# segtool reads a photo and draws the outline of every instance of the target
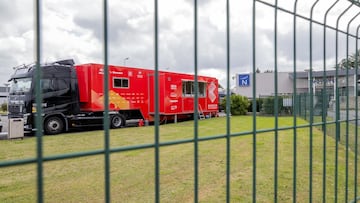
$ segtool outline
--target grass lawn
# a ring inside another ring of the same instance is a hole
[[[104,155],[99,155],[77,158],[44,162],[44,194],[45,202],[104,202]],[[154,202],[154,159],[154,148],[112,153],[110,170],[111,182],[111,199],[115,202]],[[162,202],[193,202],[194,192],[194,143],[189,143],[160,147],[160,197]],[[226,202],[226,138],[199,142],[199,198],[201,202]],[[231,202],[252,202],[253,138],[250,134],[243,136],[235,136],[231,138],[231,178]],[[0,202],[36,202],[36,164],[0,168]],[[313,169],[313,202],[322,202],[323,150],[326,151],[326,201],[334,202],[335,162],[335,142],[333,138],[327,136],[325,150],[323,146],[323,132],[313,127]],[[257,191],[256,196],[258,202],[272,202],[274,195],[274,160],[275,132],[257,133],[256,138],[256,181]],[[44,150],[44,156],[49,156],[102,149],[104,144],[103,131],[90,131],[78,133],[69,133],[56,136],[45,136],[43,140]],[[293,160],[294,130],[280,130],[278,134],[278,202],[291,202],[293,194]],[[297,134],[297,202],[309,202],[309,128],[296,128]],[[154,143],[154,126],[145,127],[116,129],[110,131],[111,147],[116,147],[130,146]],[[36,138],[31,138],[22,140],[0,141],[0,162],[21,159],[32,158],[36,156]],[[160,125],[160,138],[161,142],[194,138],[194,126],[193,121],[174,124]],[[199,138],[226,134],[226,117],[199,121]],[[344,202],[345,188],[345,149],[343,145],[339,145],[338,168],[338,202]],[[235,117],[234,115],[231,119],[231,134],[252,131],[252,116]],[[354,153],[350,151],[350,159],[348,167],[349,177],[349,200],[353,200],[354,190]],[[257,129],[272,129],[276,120],[272,117],[257,117]],[[279,117],[279,127],[293,126],[293,117]],[[306,121],[298,119],[298,125],[307,125]]]

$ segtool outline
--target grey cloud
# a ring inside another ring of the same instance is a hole
[[[199,6],[203,6],[210,3],[212,0],[201,0],[197,1]],[[192,6],[194,5],[194,0],[185,0],[185,2],[186,2]]]
[[[8,3],[10,2],[5,1],[1,1],[0,4],[0,20],[2,21],[6,20],[6,21],[10,19],[15,17],[16,16],[16,12],[13,12],[13,10],[15,6],[10,4]]]
[[[78,26],[86,29],[92,32],[95,38],[99,40],[101,40],[103,37],[103,23],[101,20],[100,16],[81,15],[75,15],[73,19],[74,23],[78,25]]]
[[[12,1],[0,1],[0,21],[1,23],[0,36],[8,36],[6,35],[18,36],[29,30],[33,30],[33,17],[32,2],[24,0],[16,0]]]

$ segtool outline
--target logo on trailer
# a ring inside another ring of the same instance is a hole
[[[216,84],[215,86],[214,82],[211,82],[209,86],[209,91],[208,89],[209,97],[210,101],[213,102],[215,101],[216,97],[217,97],[215,93],[216,88]]]
[[[240,74],[238,75],[239,81],[238,79],[239,83],[239,86],[244,86],[242,87],[250,86],[250,75],[248,74]]]

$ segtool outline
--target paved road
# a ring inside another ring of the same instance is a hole
[[[349,114],[349,119],[352,120],[356,118],[356,111],[354,110],[345,111],[347,110],[341,110],[340,113],[340,119],[342,120],[346,120],[347,116],[347,111]],[[336,112],[332,111],[328,111],[328,116],[333,118],[335,121],[336,117]],[[358,118],[360,118],[360,113],[358,113]],[[350,122],[355,124],[355,121],[350,121]],[[360,125],[360,121],[358,121],[358,125]]]

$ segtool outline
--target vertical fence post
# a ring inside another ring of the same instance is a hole
[[[35,37],[36,60],[36,76],[35,91],[37,111],[36,112],[36,129],[43,129],[42,120],[42,95],[40,83],[42,72],[40,67],[41,55],[41,0],[35,0],[35,34],[34,39]],[[42,134],[43,136],[42,130],[36,130],[37,148],[37,195],[39,203],[43,202],[43,193],[44,195],[43,186],[43,143]]]
[[[107,7],[108,9],[108,4],[107,0],[104,0],[103,5],[103,22],[104,42],[103,40],[104,46],[104,109],[105,111],[103,121],[104,119],[104,147],[105,169],[104,167],[105,174],[104,178],[105,182],[105,202],[109,203],[111,199],[110,188],[110,148],[109,125],[109,78],[108,55],[108,30],[107,26],[108,22],[108,17],[107,19],[108,14]]]
[[[194,111],[195,109],[194,116],[194,202],[198,202],[198,188],[199,190],[198,183],[198,170],[199,166],[198,161],[198,94],[197,85],[196,86],[196,91],[194,106]],[[198,21],[198,15],[197,11],[198,7],[198,4],[197,0],[194,0],[194,65],[195,79],[195,83],[196,85],[198,80],[197,76],[198,74],[198,55],[197,57],[198,49],[197,45],[198,39],[198,31],[197,27]]]
[[[327,156],[326,150],[327,144],[326,145],[327,139],[327,134],[326,121],[326,117],[323,112],[323,117],[322,122],[324,123],[323,126],[323,174],[323,178],[322,183],[323,181],[322,190],[322,196],[324,203],[326,200],[326,179],[327,175],[326,168],[327,160],[326,162]],[[326,41],[327,36],[326,34],[327,28],[326,30],[327,18],[329,13],[339,1],[340,0],[338,0],[332,4],[326,11],[324,16],[323,35],[323,81],[325,81],[326,77],[326,52],[327,54]],[[326,90],[326,82],[324,82],[323,85],[324,90]],[[324,101],[323,107],[323,111],[324,111],[325,102]]]
[[[297,62],[296,64],[297,57],[297,52],[296,47],[297,49],[296,32],[296,28],[297,22],[296,24],[297,15],[296,17],[297,12],[297,8],[298,0],[295,0],[294,4],[293,25],[293,75],[294,73],[293,80],[296,82],[293,82],[293,123],[294,127],[293,128],[293,192],[292,190],[293,196],[293,203],[296,203],[297,197],[296,199],[297,193],[297,127],[296,129],[297,123],[297,116],[298,112],[297,111],[301,109],[298,106],[299,102],[297,102],[297,99],[300,98],[300,94],[298,98],[297,93],[297,87],[296,83],[297,79]]]
[[[154,132],[154,136],[155,150],[154,154],[155,160],[154,158],[155,164],[155,202],[160,202],[160,152],[159,123],[160,119],[159,112],[159,92],[158,94],[159,86],[159,76],[158,69],[159,71],[158,64],[158,11],[158,0],[154,0],[154,54],[154,63],[155,67],[154,82],[155,93],[154,94],[154,102],[155,118],[154,123],[155,127]]]
[[[230,67],[230,4],[229,0],[227,0],[226,3],[226,56],[227,76],[227,95],[230,95]],[[230,122],[230,118],[231,117],[227,116],[227,137],[226,142],[227,156],[226,181],[226,201],[229,203],[230,201],[230,186],[231,182],[230,178],[231,154],[231,135]]]
[[[338,38],[339,30],[338,31],[339,26],[339,22],[342,17],[353,5],[352,3],[351,5],[346,8],[339,16],[337,19],[336,24],[336,51],[335,49],[336,55],[336,59],[335,57],[336,65],[336,71],[335,75],[336,79],[336,86],[335,84],[336,92],[336,96],[335,94],[336,102],[336,137],[335,156],[335,185],[334,183],[335,191],[335,202],[339,201],[338,200],[338,156],[340,137],[340,109],[339,92],[338,75],[339,75],[338,71],[339,67],[338,62],[338,54],[339,42]]]
[[[305,103],[306,101],[305,108],[305,120],[309,121],[309,116],[310,106],[309,101],[310,103],[310,98],[309,98],[310,96],[308,92],[304,94],[305,98]]]
[[[253,80],[253,90],[252,97],[256,99],[256,69],[255,71],[256,65],[256,0],[253,0],[252,23],[252,52]],[[253,148],[252,146],[253,152],[253,165],[252,178],[253,176],[252,185],[252,202],[256,202],[256,152],[256,114],[255,112],[255,117],[253,113],[253,136],[252,134],[253,142]],[[256,101],[254,102],[253,100],[253,107],[256,106]]]
[[[274,104],[275,127],[274,138],[274,149],[275,147],[274,154],[274,202],[277,202],[278,196],[278,118],[279,112],[278,91],[278,75],[277,47],[277,42],[278,16],[278,2],[279,1],[275,0],[275,4],[274,6],[275,10],[274,21],[274,69],[274,80],[275,82],[274,87],[275,91]]]
[[[313,155],[313,130],[314,116],[313,112],[314,106],[314,95],[313,86],[314,84],[312,79],[313,77],[313,57],[312,59],[313,51],[312,52],[313,46],[312,36],[313,28],[313,15],[314,9],[317,4],[320,1],[318,0],[314,2],[311,8],[310,17],[309,24],[310,22],[309,34],[310,34],[309,38],[310,40],[309,49],[309,60],[310,64],[309,77],[309,82],[310,88],[309,86],[310,93],[309,91],[310,100],[309,105],[310,103],[309,112],[309,120],[310,124],[309,128],[309,132],[310,138],[309,136],[310,141],[309,146],[309,202],[312,202],[313,197],[312,199],[313,192],[312,194],[313,186],[313,170],[312,172],[313,166],[313,159],[312,161]]]
[[[359,25],[356,30],[356,36],[355,41],[356,39],[355,51],[356,55],[355,62],[355,70],[356,80],[356,84],[355,91],[356,89],[355,109],[356,110],[355,117],[355,161],[354,172],[355,170],[354,181],[354,202],[357,198],[357,194],[358,174],[358,129],[358,118],[359,120],[358,111],[358,101],[359,94],[358,92],[359,90],[358,85],[359,87],[358,81],[359,76],[358,78],[359,71],[358,73],[359,65],[359,61],[358,63],[359,55],[358,45],[359,37],[359,33],[360,25]]]
[[[347,25],[346,42],[346,84],[347,88],[346,95],[346,110],[347,108],[346,117],[346,142],[345,147],[346,145],[346,161],[345,165],[346,169],[345,173],[345,188],[346,186],[345,193],[345,202],[348,202],[348,198],[349,176],[349,121],[349,73],[349,38],[350,26],[353,21],[360,15],[359,11],[353,18],[351,18]]]

